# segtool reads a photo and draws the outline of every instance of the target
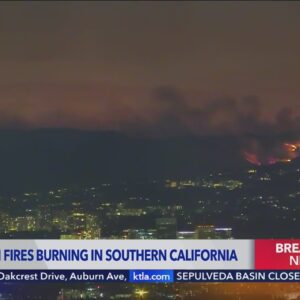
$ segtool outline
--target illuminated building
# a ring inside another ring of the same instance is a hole
[[[227,228],[223,227],[225,228],[215,228],[215,238],[218,239],[232,239],[232,228]]]
[[[137,208],[118,208],[114,213],[115,215],[120,216],[134,216],[139,217],[146,214],[146,213],[143,209]]]
[[[0,216],[0,231],[1,233],[5,233],[8,232],[9,222],[10,224],[10,218],[8,214],[6,213],[2,213],[1,211]]]
[[[32,216],[25,216],[23,217],[19,216],[21,217],[11,218],[11,219],[9,223],[8,231],[24,232],[31,231],[35,231],[36,229],[36,219]]]
[[[72,232],[69,234],[73,235],[75,234],[77,235],[77,239],[99,239],[101,236],[101,229],[98,224],[97,217],[93,215],[84,213],[83,212],[79,212],[75,211],[77,212],[73,212],[69,219],[69,226],[67,231]]]
[[[195,231],[180,231],[178,232],[177,233],[177,239],[195,239]]]
[[[48,206],[46,205],[40,205],[36,211],[36,226],[38,230],[40,230],[51,231],[52,227],[53,216],[52,215]]]
[[[218,227],[217,229],[215,226],[211,225],[201,225],[196,227],[195,235],[196,239],[231,239],[232,237],[232,228]]]
[[[53,215],[52,220],[52,226],[56,229],[63,232],[69,230],[72,224],[70,221],[69,213],[67,211],[61,210],[63,211],[58,211]]]
[[[74,240],[79,239],[79,236],[76,234],[69,234],[65,233],[60,235],[60,239],[65,240]]]
[[[126,229],[128,230],[124,230],[122,236],[123,239],[155,239],[157,234],[155,229],[147,229],[149,230],[141,229]]]
[[[156,222],[157,238],[160,239],[176,239],[177,231],[177,220],[174,218],[159,218],[155,220],[157,221]]]
[[[80,231],[84,231],[86,226],[86,217],[84,213],[78,212],[73,212],[71,216],[69,221],[70,221],[71,226],[72,230],[80,232]]]
[[[215,226],[211,225],[200,225],[196,227],[195,234],[196,239],[214,239],[215,237]]]
[[[99,224],[96,216],[90,214],[86,214],[86,221],[84,233],[84,238],[87,239],[100,239],[101,235],[101,229],[99,226]]]
[[[168,188],[177,188],[178,184],[177,185],[177,181],[173,181],[168,179],[168,180],[165,181],[165,187]]]

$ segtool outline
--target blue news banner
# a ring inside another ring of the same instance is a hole
[[[107,282],[140,283],[164,283],[187,282],[271,282],[300,282],[300,271],[290,270],[271,271],[269,270],[221,270],[0,270],[0,283],[8,282],[12,283],[21,282],[19,283],[48,282],[67,282],[71,283],[80,282],[96,282],[103,283]]]

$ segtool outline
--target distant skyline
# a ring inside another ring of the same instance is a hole
[[[300,120],[297,116],[300,112],[300,64],[299,53],[300,3],[291,1],[231,2],[171,2],[46,2],[7,2],[0,2],[0,128],[26,128],[59,127],[108,130],[146,134],[179,134],[192,133],[196,134],[285,131],[298,132]]]

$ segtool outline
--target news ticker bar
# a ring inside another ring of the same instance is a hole
[[[130,270],[248,270],[300,270],[300,240],[0,240],[0,270]]]
[[[300,271],[282,270],[273,271],[267,270],[256,271],[242,270],[190,270],[103,270],[99,271],[91,270],[47,270],[43,271],[39,270],[2,270],[0,273],[0,283],[33,283],[48,282],[46,283],[56,282],[73,283],[78,282],[112,283],[112,282],[119,283],[177,283],[192,282],[207,283],[244,282],[300,282]]]

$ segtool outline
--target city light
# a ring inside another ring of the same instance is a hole
[[[149,292],[143,289],[139,289],[135,290],[135,293],[138,297],[143,298],[149,293]]]

